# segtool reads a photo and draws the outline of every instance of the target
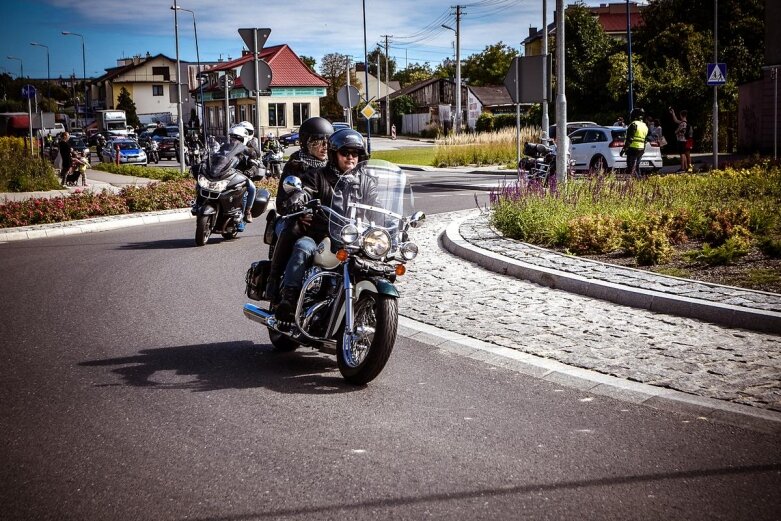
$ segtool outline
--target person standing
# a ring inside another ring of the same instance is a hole
[[[620,155],[626,155],[627,161],[627,173],[631,176],[640,176],[640,162],[645,150],[646,141],[649,131],[648,127],[643,120],[646,112],[641,108],[634,108],[630,117],[631,121],[627,129],[626,136]]]
[[[691,149],[689,145],[688,138],[691,133],[690,126],[688,122],[688,114],[687,110],[681,110],[677,118],[674,110],[671,106],[669,110],[674,122],[678,125],[675,132],[678,149],[681,163],[680,172],[688,172],[692,171],[691,157],[690,152]]]
[[[60,141],[58,145],[61,162],[61,170],[60,174],[61,178],[61,184],[66,187],[67,180],[67,176],[73,164],[73,148],[69,142],[70,134],[66,131],[61,134]]]

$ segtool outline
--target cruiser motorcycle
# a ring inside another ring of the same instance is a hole
[[[283,322],[275,318],[272,307],[265,309],[250,303],[244,305],[244,314],[247,318],[268,328],[272,344],[278,351],[293,351],[299,346],[308,346],[336,356],[339,370],[346,381],[356,385],[366,384],[378,376],[388,360],[394,347],[398,322],[398,291],[393,283],[406,272],[405,264],[417,256],[419,247],[408,238],[408,229],[419,225],[426,217],[421,211],[404,217],[406,177],[400,168],[386,161],[370,160],[361,163],[340,178],[334,188],[332,201],[310,200],[302,203],[301,209],[280,218],[296,219],[303,215],[318,214],[329,221],[329,234],[318,244],[312,265],[305,274],[292,322]],[[266,300],[265,290],[271,261],[259,261],[251,266],[246,275],[246,293],[253,300]],[[282,184],[287,193],[302,190],[300,180],[290,175]]]
[[[205,245],[212,233],[219,233],[226,239],[234,239],[244,228],[242,209],[247,192],[246,183],[248,176],[244,173],[253,167],[253,161],[246,158],[244,153],[247,147],[240,143],[227,143],[215,151],[211,151],[207,159],[191,168],[192,174],[196,181],[196,198],[193,203],[191,211],[196,218],[195,243],[199,246]],[[251,209],[252,216],[257,217],[265,211],[270,195],[267,190],[257,190]]]

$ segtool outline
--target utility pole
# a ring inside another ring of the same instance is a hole
[[[174,0],[174,6],[175,38],[176,62],[176,88],[177,112],[179,135],[179,149],[178,160],[180,164],[180,173],[184,173],[185,169],[184,142],[184,133],[182,113],[181,86],[181,68],[179,50],[178,25],[178,17],[177,0]]]
[[[455,5],[456,13],[456,97],[455,101],[456,105],[455,128],[456,133],[460,133],[461,129],[461,71],[460,48],[460,23],[462,12],[462,5]]]
[[[556,106],[557,144],[556,173],[557,183],[566,183],[569,154],[568,154],[567,121],[567,108],[565,90],[565,13],[564,0],[556,0],[556,58],[557,80]]]
[[[388,55],[389,51],[389,39],[393,35],[382,35],[383,38],[385,38],[385,68],[385,111],[386,131],[386,135],[390,136],[390,110],[389,87],[389,59]],[[379,68],[378,71],[379,74]]]
[[[626,18],[627,30],[628,52],[628,75],[627,79],[628,83],[628,114],[630,114],[634,108],[633,93],[633,78],[632,55],[631,27],[630,6],[629,0],[626,0]]]
[[[718,85],[713,85],[713,112],[712,116],[713,136],[712,142],[713,146],[713,168],[718,170],[718,146],[719,123],[718,104]],[[718,64],[718,0],[714,0],[714,63]]]
[[[364,59],[366,99],[366,103],[369,103],[368,71],[369,66],[368,59],[367,41],[366,28],[366,1],[362,0],[363,20],[364,50]],[[369,119],[367,117],[367,153],[371,155],[371,124]]]
[[[542,0],[543,12],[542,22],[543,26],[542,54],[547,58],[543,62],[543,72],[542,76],[543,84],[542,122],[542,130],[547,134],[550,126],[548,108],[548,75],[552,72],[547,70],[548,64],[547,56],[548,54],[548,34],[547,11],[547,0]]]
[[[351,59],[348,55],[346,58],[346,83],[348,90],[348,102],[349,100],[349,94],[351,82],[350,79],[350,63]],[[352,107],[348,107],[345,109],[347,112],[347,121],[352,129]]]

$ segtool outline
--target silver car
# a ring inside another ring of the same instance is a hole
[[[626,138],[627,129],[623,127],[597,127],[583,128],[576,130],[569,135],[570,149],[570,157],[574,170],[594,173],[601,171],[627,169],[626,157],[620,155]],[[640,169],[646,173],[656,171],[662,168],[662,157],[659,145],[656,141],[647,141],[644,153],[640,162]]]

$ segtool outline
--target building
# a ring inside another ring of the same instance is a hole
[[[642,15],[643,7],[633,2],[627,3],[618,3],[602,4],[597,7],[587,8],[596,17],[606,34],[620,41],[627,42],[627,9],[629,9],[630,27],[633,29],[643,24]],[[527,38],[521,42],[524,47],[524,55],[531,56],[542,54],[542,39],[544,35],[544,31],[535,27],[531,27]],[[555,35],[555,11],[554,14],[554,21],[548,25],[548,35]]]
[[[260,101],[260,128],[256,129],[258,136],[271,132],[277,135],[283,134],[298,126],[305,120],[320,115],[320,98],[326,95],[327,81],[309,68],[286,44],[264,48],[259,56],[270,65],[272,76],[271,85],[267,91],[261,92]],[[252,52],[245,51],[242,57],[213,66],[206,71],[207,76],[203,91],[203,102],[208,133],[218,136],[226,134],[226,89],[220,81],[227,75],[234,80],[228,90],[228,125],[241,121],[256,122],[255,96],[243,86],[240,76],[243,65],[253,63]],[[191,94],[200,100],[200,92],[194,88]]]
[[[390,95],[391,102],[399,96],[409,96],[415,101],[416,109],[413,114],[404,114],[402,121],[401,134],[421,134],[435,127],[447,132],[452,128],[455,112],[455,80],[435,77],[406,86]],[[463,104],[468,105],[469,101],[467,87],[462,85],[461,99]],[[463,122],[468,122],[468,118],[461,117]],[[462,106],[462,111],[466,110],[469,106]]]
[[[117,67],[107,69],[105,74],[92,82],[91,91],[91,110],[108,109],[116,108],[121,90],[125,88],[133,99],[139,119],[144,123],[155,121],[176,122],[177,112],[176,81],[176,60],[161,54],[153,56],[148,54],[144,57],[138,56],[118,60]],[[185,81],[191,76],[188,72],[194,65],[180,60],[182,84],[182,115],[185,122],[189,121],[191,112],[195,105],[195,99],[189,96],[189,86]]]

